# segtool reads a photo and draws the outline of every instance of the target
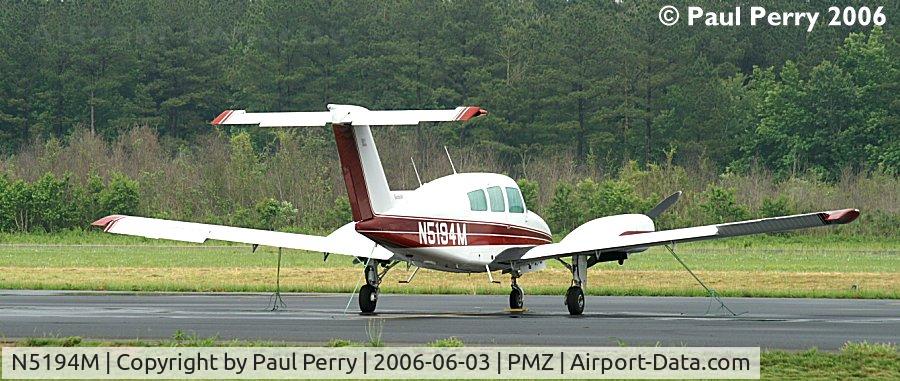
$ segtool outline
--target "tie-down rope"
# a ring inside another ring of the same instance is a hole
[[[721,299],[715,290],[707,286],[686,264],[675,252],[673,248],[669,245],[665,245],[670,254],[680,263],[701,286],[706,290],[710,297],[716,300],[720,304],[719,311],[723,309],[725,310],[733,316],[737,316],[740,315],[736,313],[726,306],[726,304]],[[711,302],[708,306],[706,313],[708,315],[710,314]]]

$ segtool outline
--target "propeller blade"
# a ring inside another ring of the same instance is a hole
[[[654,220],[660,215],[676,203],[681,195],[683,191],[677,191],[666,198],[659,203],[649,211],[645,214],[649,217]]]

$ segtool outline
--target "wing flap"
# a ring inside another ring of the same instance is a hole
[[[636,251],[652,246],[764,233],[777,232],[838,224],[844,224],[854,221],[859,215],[859,209],[844,209],[834,211],[820,212],[711,225],[650,232],[627,232],[619,236],[605,236],[600,232],[592,239],[535,246],[525,250],[511,250],[497,256],[496,262],[508,262],[522,260],[535,260],[565,257],[578,254],[606,252]]]
[[[346,229],[340,229],[345,232],[339,236],[318,236],[225,226],[130,216],[112,215],[97,220],[92,225],[103,228],[104,232],[158,239],[165,239],[196,243],[203,243],[209,239],[240,243],[329,253],[386,260],[391,258],[392,254],[385,250],[375,250],[375,243],[359,234],[346,233]]]

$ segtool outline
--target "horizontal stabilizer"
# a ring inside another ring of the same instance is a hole
[[[248,113],[244,110],[227,110],[223,112],[210,123],[214,125],[258,125],[261,127],[272,127],[281,126],[286,127],[319,126],[323,126],[331,121],[331,112],[281,112],[259,113]]]
[[[424,122],[435,122],[466,121],[478,116],[484,115],[488,112],[478,107],[459,107],[447,110],[406,110],[372,111],[358,106],[328,104],[329,111],[315,112],[275,112],[249,113],[243,110],[226,110],[212,121],[211,125],[257,125],[261,127],[289,127],[324,126],[330,123],[337,124],[379,126],[386,125],[414,125]]]

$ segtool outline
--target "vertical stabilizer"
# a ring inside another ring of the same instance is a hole
[[[369,219],[390,209],[392,202],[390,191],[377,149],[374,142],[370,128],[366,126],[353,126],[345,124],[333,124],[333,129],[335,136],[341,164],[342,173],[347,189],[354,221],[360,221]]]

